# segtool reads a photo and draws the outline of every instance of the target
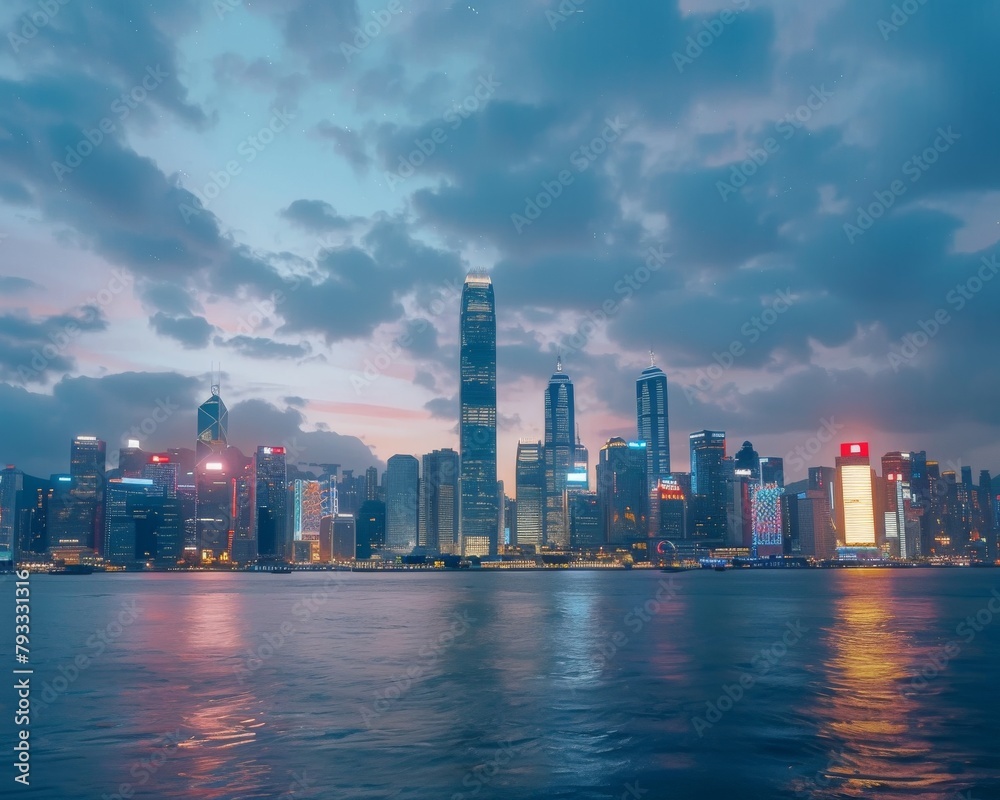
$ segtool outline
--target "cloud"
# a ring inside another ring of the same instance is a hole
[[[180,343],[185,349],[200,349],[207,346],[216,328],[203,317],[199,316],[191,316],[171,317],[161,312],[157,312],[149,320],[151,327],[159,334],[173,339]]]
[[[311,352],[311,348],[308,343],[303,341],[298,344],[290,344],[278,342],[268,338],[239,335],[227,339],[217,336],[212,341],[218,346],[232,348],[245,357],[260,359],[296,359],[308,356]]]

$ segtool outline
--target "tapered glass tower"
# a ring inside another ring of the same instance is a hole
[[[655,487],[660,479],[671,474],[667,395],[667,379],[665,373],[652,362],[654,357],[650,353],[651,365],[642,372],[636,383],[637,428],[638,440],[647,442],[647,479],[651,489]]]
[[[562,547],[569,547],[568,521],[565,505],[565,495],[568,474],[574,469],[576,442],[574,387],[568,375],[563,371],[560,357],[556,365],[556,371],[551,377],[545,393],[545,438],[544,443],[545,489],[544,539],[546,544]]]
[[[463,555],[497,554],[499,516],[497,480],[496,389],[496,318],[493,286],[490,277],[484,272],[472,272],[466,279],[462,294],[460,328],[460,422],[461,496],[460,531]]]

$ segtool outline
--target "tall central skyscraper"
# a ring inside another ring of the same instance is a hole
[[[568,524],[565,503],[565,494],[568,474],[574,470],[576,443],[574,388],[569,376],[562,371],[562,363],[559,357],[556,366],[556,371],[551,377],[545,393],[545,437],[544,442],[545,490],[544,539],[546,544],[562,547],[569,547]]]
[[[285,447],[257,446],[253,464],[253,480],[251,484],[251,528],[258,556],[270,559],[290,559],[290,545],[287,534],[287,473]]]
[[[196,534],[198,550],[202,559],[218,558],[228,551],[230,532],[233,526],[234,510],[234,491],[232,470],[227,461],[228,431],[228,411],[221,397],[218,385],[213,385],[210,397],[198,408],[197,419],[198,431],[196,445],[195,489],[196,495]]]
[[[642,372],[636,383],[637,429],[638,439],[647,443],[647,478],[650,489],[654,489],[660,478],[671,474],[667,394],[667,381],[665,373],[653,363],[651,353],[651,365]]]
[[[537,549],[543,542],[545,483],[543,449],[540,442],[521,441],[518,445],[516,467],[516,520],[517,542],[518,546],[529,546]]]
[[[460,327],[460,435],[461,481],[460,530],[463,555],[497,554],[499,520],[499,508],[497,483],[496,324],[494,292],[490,277],[484,273],[474,272],[467,276],[462,293]]]

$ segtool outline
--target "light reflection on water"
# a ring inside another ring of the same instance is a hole
[[[39,685],[83,648],[89,629],[114,616],[125,596],[136,597],[145,613],[41,717],[33,797],[109,797],[127,783],[136,797],[225,799],[232,798],[607,798],[623,796],[628,785],[646,788],[645,798],[915,797],[1000,796],[994,667],[1000,658],[1000,619],[971,642],[923,692],[909,691],[911,677],[953,636],[956,623],[980,607],[995,584],[991,570],[957,571],[821,571],[802,573],[691,573],[669,576],[677,591],[654,605],[663,573],[350,575],[305,613],[302,598],[320,597],[328,575],[123,575],[52,579],[37,588]],[[691,721],[743,673],[754,674],[755,684],[718,723],[698,736]],[[810,630],[766,675],[755,668],[754,656],[798,619]],[[263,655],[250,671],[247,658]]]

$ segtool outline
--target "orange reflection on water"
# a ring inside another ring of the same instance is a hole
[[[824,631],[830,654],[824,665],[828,683],[827,692],[817,708],[820,739],[829,746],[829,763],[810,788],[813,797],[868,797],[875,788],[882,797],[895,790],[908,795],[919,792],[921,797],[952,797],[954,777],[939,760],[921,725],[924,712],[920,698],[903,693],[904,685],[929,655],[915,646],[911,634],[936,616],[935,604],[924,598],[897,596],[897,576],[886,570],[845,570],[841,577],[842,594],[835,600],[833,625]]]

